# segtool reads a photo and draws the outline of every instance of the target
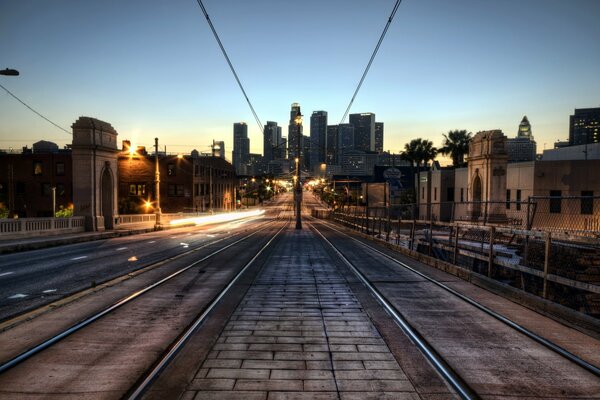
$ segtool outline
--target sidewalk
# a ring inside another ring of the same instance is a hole
[[[146,227],[142,228],[119,229],[100,232],[84,232],[69,234],[44,236],[26,237],[15,239],[0,240],[0,254],[6,254],[24,251],[33,250],[64,245],[99,240],[144,233],[153,232],[154,227]],[[167,226],[165,229],[169,229]]]

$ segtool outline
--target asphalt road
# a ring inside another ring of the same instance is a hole
[[[221,238],[225,239],[263,221],[262,217],[252,218],[208,226],[195,226],[162,231],[50,248],[5,255],[0,256],[0,322],[14,316],[117,277],[147,266],[170,257],[178,255]]]

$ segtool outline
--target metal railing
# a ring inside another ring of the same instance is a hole
[[[395,245],[448,262],[477,274],[483,275],[528,293],[538,296],[594,317],[600,318],[600,239],[587,234],[582,236],[567,231],[524,229],[522,223],[512,225],[488,224],[468,221],[446,222],[433,220],[405,219],[415,208],[402,206],[381,208],[350,207],[343,210],[337,210],[333,215],[333,219],[347,226]],[[522,211],[526,221],[531,209]],[[542,217],[538,213],[537,218],[544,221]]]

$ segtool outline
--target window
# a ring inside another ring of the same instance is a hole
[[[25,192],[25,183],[23,182],[18,182],[17,181],[15,190],[17,194],[24,194]]]
[[[194,165],[194,176],[198,176],[199,174],[199,165]]]
[[[133,183],[129,185],[129,195],[134,196],[142,196],[146,194],[146,190],[145,184],[135,183]]]
[[[461,188],[460,191],[460,201],[461,203],[464,202],[464,188]]]
[[[516,210],[521,210],[521,190],[517,190],[516,193]]]
[[[506,191],[506,209],[510,209],[511,191],[512,190],[508,189]]]
[[[65,186],[63,183],[57,183],[56,188],[56,195],[62,197],[64,197],[66,193]]]
[[[167,175],[170,176],[175,176],[175,164],[168,164],[167,169]]]
[[[593,191],[581,191],[581,214],[593,214],[593,201],[594,203],[593,195]]]
[[[180,197],[184,195],[184,185],[178,184],[169,184],[168,187],[168,196],[175,197]]]
[[[33,175],[36,176],[41,176],[43,173],[43,163],[39,161],[34,161],[33,164]]]
[[[63,176],[65,173],[65,164],[62,162],[57,162],[55,166],[56,168],[56,175],[59,176]]]
[[[52,187],[50,183],[42,183],[41,188],[42,196],[46,197],[48,196],[52,196]]]
[[[6,183],[0,183],[0,194],[2,194],[2,195],[7,193],[7,187]]]
[[[559,190],[551,190],[550,193],[550,199],[549,208],[550,213],[561,213],[561,191]]]
[[[454,188],[447,188],[447,201],[450,202],[454,202]]]
[[[438,200],[437,199],[437,187],[435,187],[434,190],[434,201]]]
[[[422,199],[426,198],[425,197],[425,189],[426,188],[422,187]]]
[[[194,194],[195,196],[199,196],[200,194],[199,184],[194,184]]]

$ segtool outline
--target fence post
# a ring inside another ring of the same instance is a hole
[[[396,238],[396,245],[399,245],[400,243],[400,237],[401,219],[401,215],[398,215],[397,225]]]
[[[549,261],[551,253],[551,232],[548,232],[546,237],[545,244],[545,253],[544,264],[543,287],[543,299],[547,299],[548,280],[547,278],[549,271]]]
[[[387,214],[386,231],[386,242],[390,241],[389,240],[391,228],[391,221],[390,210],[388,206],[387,210]]]
[[[456,265],[457,265],[458,248],[459,234],[459,225],[457,224],[455,224],[455,230],[454,245],[453,260],[453,264]]]
[[[489,247],[488,276],[491,279],[493,275],[492,271],[493,267],[494,256],[493,255],[493,247],[494,239],[495,227],[491,225],[490,230]]]
[[[430,218],[429,231],[429,250],[428,254],[431,256],[432,255],[433,237],[433,222]]]
[[[416,223],[414,219],[412,222],[410,237],[410,250],[412,250],[414,249],[415,231],[415,227]]]

